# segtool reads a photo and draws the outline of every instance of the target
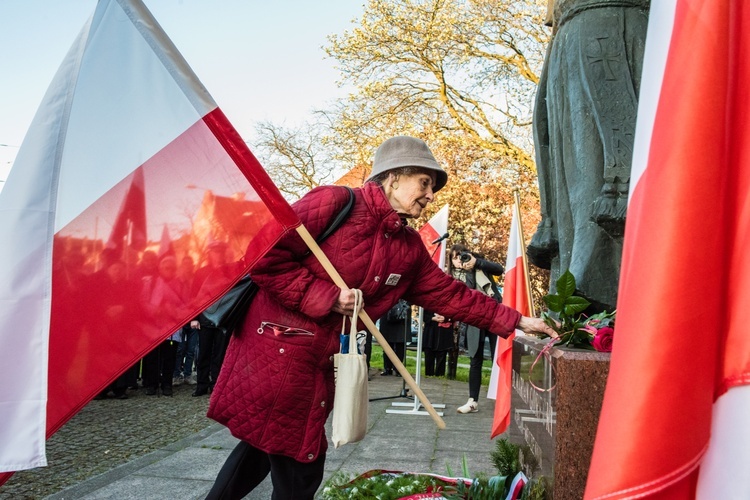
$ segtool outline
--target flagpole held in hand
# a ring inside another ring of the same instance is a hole
[[[387,342],[365,310],[360,310],[359,317],[377,340],[383,351],[388,357],[403,379],[420,401],[426,410],[432,417],[439,429],[446,429],[445,423],[407,370],[399,358]],[[300,225],[295,229],[302,238],[310,250],[317,258],[335,284],[344,290],[349,288],[333,265],[304,226]]]

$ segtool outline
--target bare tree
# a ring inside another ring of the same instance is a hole
[[[332,155],[326,152],[320,132],[320,128],[314,125],[307,124],[291,130],[265,121],[256,126],[258,138],[254,148],[260,160],[282,193],[292,200],[296,200],[312,188],[333,181],[336,162],[332,159]]]

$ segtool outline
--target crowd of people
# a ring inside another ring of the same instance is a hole
[[[215,241],[206,246],[204,264],[197,269],[193,258],[187,252],[179,261],[173,250],[161,254],[151,250],[144,251],[138,261],[133,262],[119,249],[105,248],[98,257],[98,271],[88,271],[80,252],[69,252],[57,270],[57,282],[66,289],[65,298],[72,302],[80,299],[76,293],[88,286],[98,291],[91,305],[92,315],[69,327],[79,330],[84,338],[89,332],[106,330],[123,332],[127,331],[152,339],[162,334],[166,321],[177,322],[185,317],[195,301],[202,300],[208,281],[213,284],[229,278],[228,247],[226,243]],[[200,314],[175,331],[169,332],[160,343],[97,395],[96,399],[128,399],[128,391],[142,389],[147,396],[173,396],[173,387],[184,384],[195,386],[192,395],[196,397],[210,394],[217,379],[228,342],[228,332],[216,327]]]

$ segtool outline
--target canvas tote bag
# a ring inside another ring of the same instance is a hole
[[[349,338],[349,350],[348,354],[338,353],[334,355],[335,383],[335,392],[332,427],[332,441],[335,448],[347,443],[357,442],[364,438],[367,428],[368,406],[368,368],[365,354],[358,354],[357,343],[357,317],[362,305],[362,292],[355,289],[355,304],[351,324]],[[346,316],[342,328],[342,335],[345,330]]]

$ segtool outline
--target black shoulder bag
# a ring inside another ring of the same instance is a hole
[[[247,274],[242,278],[225,294],[201,313],[202,318],[216,328],[220,328],[226,331],[233,331],[241,322],[249,309],[250,302],[259,288]],[[322,234],[315,241],[320,244],[339,228],[348,217],[354,204],[354,194],[351,188],[347,187],[349,199],[341,211],[333,220]]]

